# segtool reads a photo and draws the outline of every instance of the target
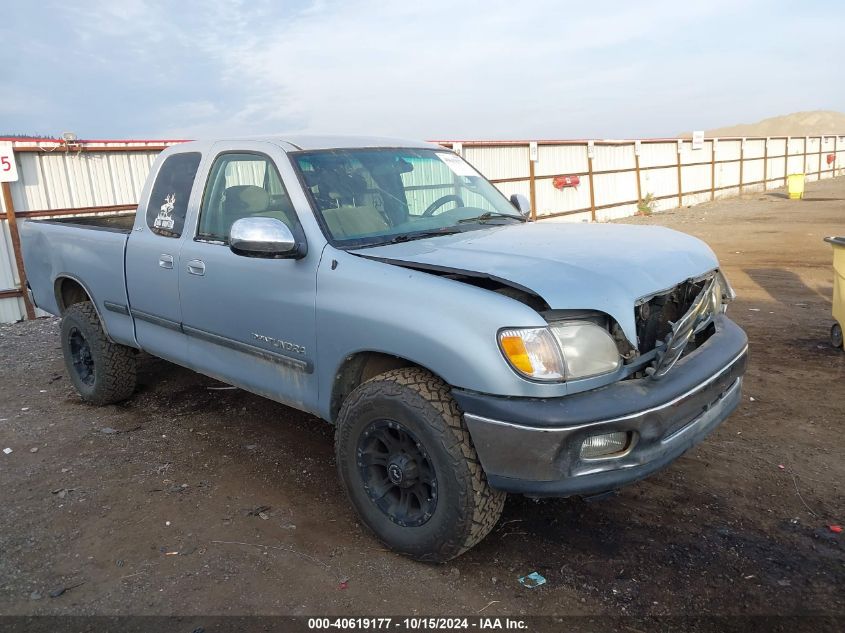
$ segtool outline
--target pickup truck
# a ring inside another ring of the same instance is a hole
[[[276,137],[184,143],[164,150],[154,163],[134,215],[25,221],[20,229],[30,293],[38,308],[62,317],[61,343],[68,374],[83,400],[99,406],[130,398],[136,382],[136,355],[140,350],[311,414],[334,425],[338,475],[360,520],[388,547],[419,560],[444,561],[459,555],[483,539],[498,521],[507,493],[554,497],[603,495],[660,470],[703,439],[738,407],[747,353],[747,336],[725,314],[733,293],[711,249],[698,239],[663,228],[607,224],[531,222],[525,196],[506,197],[460,156],[436,144],[380,138]]]

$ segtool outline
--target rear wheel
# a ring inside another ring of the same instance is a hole
[[[384,373],[359,386],[344,402],[339,415],[336,432],[336,454],[339,473],[353,506],[361,519],[387,547],[419,560],[446,561],[459,555],[483,539],[495,525],[502,511],[505,494],[489,487],[460,411],[451,396],[448,386],[428,372],[417,368],[403,368]]]
[[[81,302],[73,305],[64,313],[61,326],[61,342],[66,367],[71,381],[83,400],[98,405],[110,404],[124,400],[130,397],[134,391],[136,383],[136,362],[134,350],[128,347],[111,342],[103,330],[94,306],[89,302]]]

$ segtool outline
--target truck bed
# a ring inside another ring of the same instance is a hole
[[[55,218],[29,221],[41,223],[54,223],[65,225],[76,226],[82,228],[112,231],[126,234],[130,233],[134,223],[135,215],[135,211],[113,215],[105,215],[59,218]]]
[[[27,278],[35,303],[40,309],[55,315],[61,314],[64,301],[64,282],[81,284],[95,305],[111,340],[125,344],[132,344],[134,336],[131,318],[127,314],[111,311],[108,305],[128,306],[125,284],[124,269],[125,246],[134,222],[134,215],[95,216],[41,220],[27,219],[19,226]]]

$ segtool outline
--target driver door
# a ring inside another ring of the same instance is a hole
[[[192,364],[202,372],[259,394],[312,412],[316,410],[317,385],[314,367],[316,347],[315,318],[316,272],[320,252],[308,252],[301,259],[265,259],[234,254],[227,244],[232,223],[243,217],[273,217],[285,223],[299,242],[305,239],[299,220],[274,161],[285,157],[271,144],[239,142],[237,146],[220,143],[213,147],[215,155],[206,181],[194,237],[185,241],[179,257],[180,288],[183,328],[188,338],[188,354]]]

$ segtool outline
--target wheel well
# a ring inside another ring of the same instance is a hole
[[[80,282],[68,277],[64,277],[56,280],[56,293],[59,310],[63,314],[71,305],[82,302],[91,301],[91,298]]]
[[[404,358],[388,354],[376,352],[359,352],[346,358],[336,373],[332,390],[330,420],[334,422],[346,397],[360,385],[370,379],[378,375],[391,370],[407,367],[419,367],[428,371],[430,370]]]

